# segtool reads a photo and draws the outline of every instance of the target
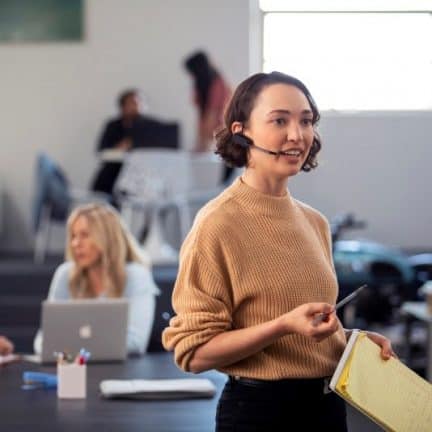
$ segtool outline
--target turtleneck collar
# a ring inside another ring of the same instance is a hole
[[[285,196],[277,196],[266,194],[255,189],[245,183],[241,177],[238,177],[229,188],[228,190],[232,196],[236,198],[242,205],[248,208],[255,213],[284,217],[286,217],[287,213],[293,211],[294,207],[293,202],[288,190]]]

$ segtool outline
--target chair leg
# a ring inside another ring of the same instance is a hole
[[[151,260],[155,264],[160,264],[177,263],[178,259],[178,252],[175,250],[165,241],[160,221],[159,214],[160,208],[155,206],[155,207],[151,209],[151,214],[149,220],[149,230],[142,246],[149,255]]]
[[[180,233],[181,237],[180,241],[183,242],[187,235],[190,229],[192,224],[191,211],[188,201],[185,199],[179,198],[174,201],[176,207],[178,212],[179,222]]]
[[[42,212],[39,227],[36,233],[35,239],[34,254],[34,262],[40,264],[45,262],[46,254],[49,243],[51,219],[51,206],[45,206],[42,208]]]
[[[132,232],[134,216],[134,211],[133,206],[128,204],[129,203],[122,203],[120,212],[124,222]]]

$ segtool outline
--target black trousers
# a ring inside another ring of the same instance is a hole
[[[265,432],[318,431],[347,432],[345,402],[334,393],[324,393],[324,379],[289,379],[272,382],[266,381],[257,385],[240,381],[230,377],[224,388],[218,404],[216,418],[216,432]]]

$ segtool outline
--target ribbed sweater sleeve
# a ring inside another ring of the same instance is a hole
[[[199,240],[190,239],[182,248],[181,259],[179,273],[175,286],[173,297],[173,304],[177,315],[170,321],[170,325],[163,334],[163,341],[166,348],[170,350],[175,349],[175,361],[183,370],[188,370],[188,364],[195,349],[208,341],[217,334],[231,328],[232,303],[224,281],[214,270],[205,255],[199,251]],[[193,233],[192,237],[196,237]]]

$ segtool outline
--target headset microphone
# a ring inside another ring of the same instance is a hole
[[[268,150],[255,145],[251,139],[243,134],[239,133],[234,133],[232,139],[234,143],[244,148],[247,148],[251,146],[255,147],[258,150],[267,154],[278,156],[284,154],[284,152],[277,152]]]

